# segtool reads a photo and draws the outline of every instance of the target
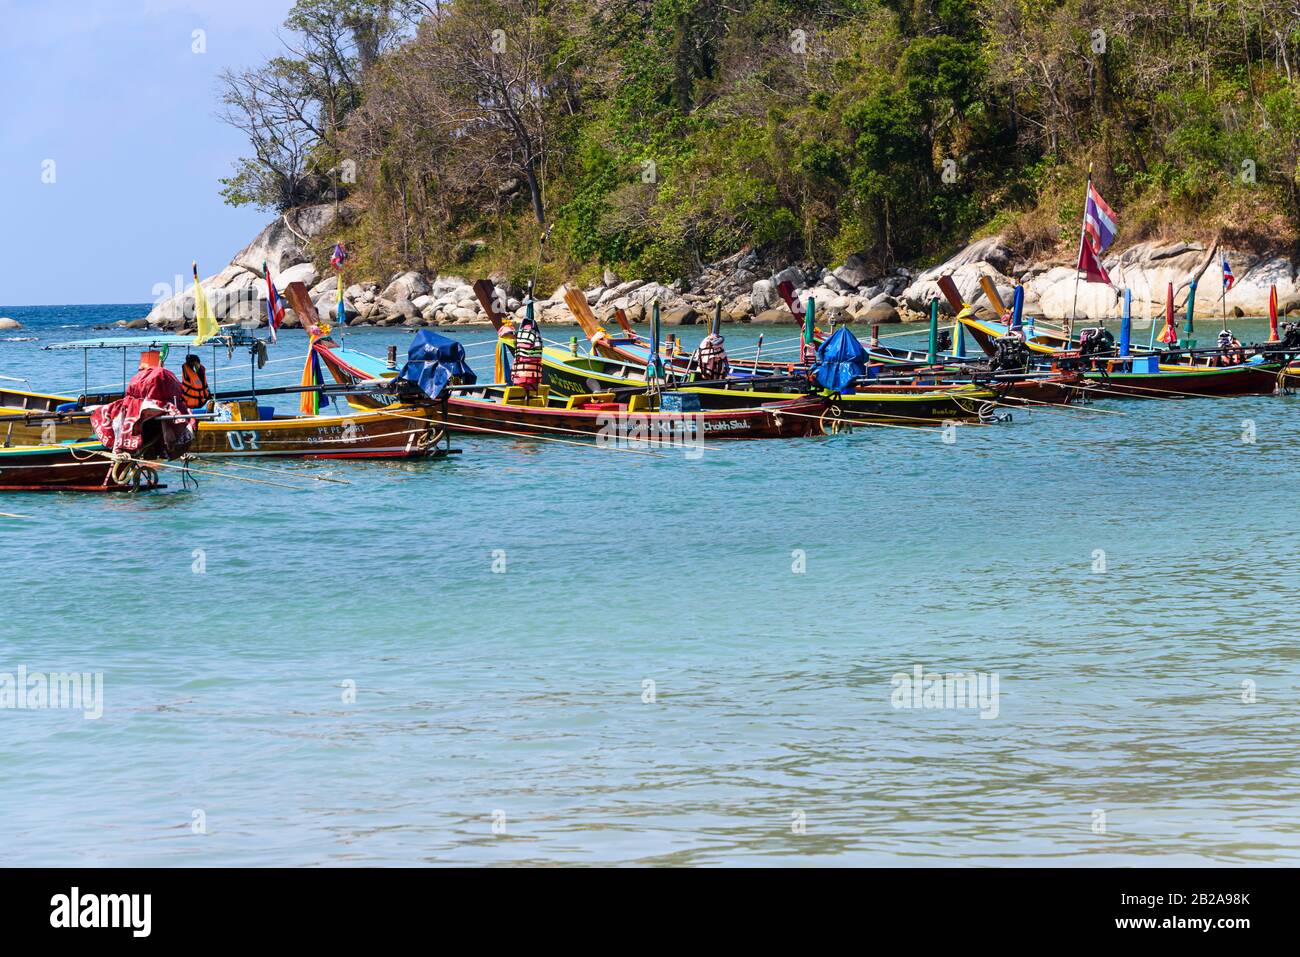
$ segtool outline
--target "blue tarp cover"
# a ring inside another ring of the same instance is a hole
[[[813,369],[816,379],[822,387],[835,393],[846,394],[853,392],[852,381],[866,373],[867,354],[860,342],[846,326],[842,326],[818,348],[818,360]]]
[[[417,332],[408,351],[408,361],[403,367],[397,378],[415,383],[430,399],[439,399],[451,378],[459,378],[463,384],[474,384],[477,380],[475,374],[465,361],[465,352],[461,343],[427,329]]]

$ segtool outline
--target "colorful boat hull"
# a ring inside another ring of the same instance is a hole
[[[454,432],[514,435],[548,435],[571,438],[591,437],[657,444],[695,443],[716,440],[795,438],[822,434],[828,404],[819,397],[801,397],[755,407],[698,412],[630,411],[625,405],[612,408],[558,408],[505,404],[493,398],[449,398],[444,414],[447,427]]]
[[[97,442],[81,442],[72,444],[0,448],[0,491],[140,491],[164,487],[158,482],[156,471],[147,467],[142,469],[116,462],[106,453],[103,445]]]
[[[939,421],[977,419],[991,411],[989,404],[997,399],[995,391],[978,385],[904,384],[900,385],[865,386],[834,400],[843,417],[867,420],[921,423]],[[594,356],[575,356],[560,349],[548,348],[543,351],[544,381],[551,386],[553,393],[569,396],[613,390],[636,388],[644,384],[644,370],[633,363]],[[671,386],[672,390],[698,395],[704,409],[733,409],[786,400],[796,393],[764,390],[750,386],[745,380],[737,380],[724,387],[700,386],[688,382]]]
[[[324,459],[385,458],[418,458],[438,453],[439,427],[420,418],[421,410],[389,407],[382,410],[360,411],[343,415],[280,416],[270,419],[227,422],[200,420],[189,453],[204,456],[243,457],[267,456]],[[68,441],[92,440],[93,436],[88,417],[62,418],[49,411],[33,412],[34,404],[24,404],[24,394],[10,391],[3,397],[13,405],[0,409],[0,418],[22,414],[26,418],[0,422],[0,446],[45,445]],[[51,408],[73,400],[60,397],[47,397],[58,401]]]

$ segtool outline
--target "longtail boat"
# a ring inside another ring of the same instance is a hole
[[[824,398],[813,396],[794,397],[780,396],[777,401],[756,403],[756,395],[744,407],[705,411],[657,411],[634,400],[619,402],[612,393],[556,398],[529,399],[515,386],[486,386],[474,391],[462,392],[447,400],[443,416],[452,431],[595,436],[620,438],[627,441],[670,442],[693,442],[709,439],[793,438],[822,434],[828,406]]]
[[[359,413],[347,411],[333,414],[284,414],[258,402],[269,395],[298,396],[305,392],[326,393],[324,382],[289,388],[257,389],[254,377],[252,388],[214,395],[214,402],[223,406],[222,418],[196,411],[198,424],[190,455],[248,457],[260,456],[336,459],[440,457],[451,452],[444,428],[408,415],[420,409],[376,409]],[[117,398],[121,393],[72,396],[7,389],[0,390],[0,448],[93,439],[89,409]],[[164,335],[77,341],[47,347],[56,349],[121,350],[125,369],[131,351],[165,351],[172,347],[192,348],[194,337]],[[260,342],[238,330],[223,330],[217,347],[232,350],[248,346],[254,371]],[[311,304],[298,282],[287,290],[304,307]]]
[[[44,437],[40,444],[25,444],[0,448],[0,489],[13,490],[112,491],[158,489],[157,463],[147,460],[156,455],[171,459],[184,456],[193,439],[195,422],[183,403],[181,381],[159,365],[143,363],[121,398],[98,408],[87,417],[97,434],[93,440],[56,442]],[[59,412],[43,412],[48,416]]]
[[[843,417],[867,420],[918,422],[976,419],[988,416],[999,395],[994,388],[972,382],[952,384],[932,379],[929,383],[900,381],[877,385],[869,381],[856,385],[854,392],[837,396],[834,400]],[[602,391],[624,396],[647,390],[644,367],[631,362],[596,356],[575,356],[565,350],[549,347],[543,350],[544,378],[554,394],[567,397]],[[670,382],[666,389],[698,396],[704,409],[729,409],[788,399],[792,393],[807,392],[810,387],[807,377],[787,375],[723,380]]]
[[[621,335],[613,335],[600,323],[580,290],[566,286],[564,299],[588,340],[590,354],[617,360],[648,365],[654,346],[634,331],[621,310],[614,311],[621,328]],[[804,366],[800,361],[777,361],[755,357],[744,361],[743,368],[737,368],[738,374],[767,375],[792,372]],[[691,356],[671,352],[660,357],[668,370],[680,373],[690,373],[692,366]]]
[[[1014,374],[988,374],[978,379],[967,370],[927,369],[903,376],[877,362],[880,368],[870,368],[870,381],[858,381],[853,393],[836,398],[837,406],[850,418],[924,422],[986,418],[991,414],[990,402],[1006,401],[1015,404],[1067,404],[1078,396],[1079,373],[1045,372]],[[596,349],[582,356],[575,349],[545,348],[542,353],[543,379],[558,395],[571,396],[613,389],[623,393],[649,381],[648,362],[654,348],[648,345],[644,361],[622,354],[615,358]],[[760,399],[773,402],[781,392],[809,392],[806,365],[792,364],[770,365],[767,374],[757,374],[750,362],[743,363],[743,375],[733,375],[724,383],[699,383],[699,372],[691,368],[689,359],[685,367],[664,362],[667,381],[677,390],[699,395],[704,408],[734,408]],[[813,324],[813,299],[808,299],[802,340],[809,355],[820,337]],[[575,300],[570,307],[580,315],[584,305]],[[794,312],[793,300],[788,289],[782,292]],[[719,317],[716,312],[711,332],[719,332]],[[598,330],[592,342],[605,341]]]
[[[1123,354],[1107,350],[1089,352],[1085,344],[1048,330],[1039,330],[1024,339],[1025,346],[1057,370],[1080,370],[1087,381],[1080,387],[1087,393],[1101,397],[1165,398],[1271,395],[1281,390],[1283,363],[1259,357],[1234,365],[1215,365],[1213,354],[1198,356],[1193,352],[1183,354],[1146,351]],[[971,304],[963,302],[950,276],[941,277],[937,285],[956,311],[955,322],[972,337],[989,357],[997,354],[999,341],[1007,337],[1005,329],[975,318]],[[1003,305],[989,282],[984,291],[998,308]]]
[[[413,458],[445,454],[445,436],[435,424],[425,423],[403,416],[401,407],[392,409],[313,416],[282,415],[226,421],[200,419],[189,451],[191,455],[234,457],[276,456],[315,459]],[[93,437],[89,411],[31,413],[0,407],[0,448],[49,442],[86,441]],[[405,411],[419,413],[414,407]]]
[[[101,442],[88,441],[55,445],[0,447],[0,491],[141,491],[163,488],[156,471],[149,463],[133,457],[112,456]]]
[[[714,410],[665,410],[657,407],[659,396],[644,393],[620,398],[610,391],[560,397],[544,384],[532,393],[514,385],[454,385],[440,407],[429,406],[421,415],[445,422],[452,431],[492,434],[614,437],[655,442],[713,439],[791,438],[821,434],[828,411],[827,401],[819,396],[776,394],[771,401],[752,393],[743,407]],[[388,380],[396,389],[397,372],[385,361],[361,352],[316,344],[322,363],[339,383],[359,387]],[[384,398],[377,392],[358,388],[350,400],[365,406],[382,404]],[[420,334],[426,339],[439,338],[425,330]],[[408,396],[399,392],[397,401],[410,401]]]

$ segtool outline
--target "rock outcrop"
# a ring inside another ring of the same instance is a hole
[[[657,299],[665,326],[709,323],[720,299],[723,322],[790,323],[800,321],[783,300],[779,287],[789,282],[797,304],[815,300],[819,322],[880,324],[923,319],[935,297],[945,315],[953,312],[936,285],[942,276],[951,275],[964,299],[987,317],[996,312],[981,291],[981,278],[990,279],[1005,302],[1018,282],[1024,287],[1026,314],[1054,320],[1074,315],[1083,320],[1117,316],[1117,292],[1104,285],[1078,282],[1070,262],[1021,263],[1004,236],[991,236],[972,242],[941,263],[916,274],[905,268],[880,269],[864,254],[853,254],[835,268],[768,258],[748,248],[699,269],[695,276],[668,284],[642,279],[623,279],[608,269],[583,295],[601,321],[612,326],[619,309],[634,323],[647,320]],[[1266,312],[1270,288],[1276,286],[1282,311],[1300,312],[1300,283],[1295,262],[1279,254],[1259,255],[1197,242],[1143,243],[1109,251],[1105,264],[1116,286],[1131,288],[1136,318],[1161,314],[1167,285],[1173,282],[1180,311],[1192,276],[1199,276],[1196,316],[1216,316],[1224,306],[1228,312],[1258,315]],[[319,274],[311,258],[336,224],[334,206],[320,205],[284,215],[269,225],[222,270],[202,283],[220,321],[264,326],[266,310],[262,263],[266,262],[279,289],[297,280],[306,285],[319,313],[332,318],[337,312],[337,276]],[[467,277],[403,270],[386,278],[349,283],[343,294],[344,321],[351,325],[485,325],[489,321]],[[168,291],[147,315],[148,325],[175,328],[193,327],[193,293],[183,288]],[[542,323],[574,323],[561,288],[535,303],[535,314]],[[493,288],[499,309],[519,318],[525,311],[517,290],[507,289],[502,279]],[[1238,278],[1221,305],[1218,261],[1226,251]],[[345,205],[339,212],[345,219],[352,215]]]

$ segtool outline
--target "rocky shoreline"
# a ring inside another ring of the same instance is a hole
[[[925,319],[931,299],[938,297],[944,315],[952,315],[936,286],[941,275],[951,274],[964,298],[987,316],[993,311],[980,290],[980,278],[989,277],[1007,302],[1017,281],[1025,286],[1025,314],[1055,321],[1072,314],[1083,320],[1118,316],[1117,294],[1105,285],[1077,283],[1070,263],[1022,262],[1001,236],[980,239],[934,267],[918,273],[899,267],[881,274],[856,254],[835,269],[770,261],[754,250],[744,250],[704,267],[689,283],[625,280],[606,270],[601,283],[583,291],[600,320],[609,322],[620,307],[633,323],[646,319],[652,300],[659,299],[663,324],[673,326],[707,323],[719,298],[724,322],[773,324],[797,322],[776,289],[789,280],[799,301],[814,297],[820,322],[883,324]],[[1115,284],[1133,289],[1133,316],[1144,319],[1163,314],[1167,285],[1172,282],[1180,312],[1193,276],[1200,276],[1195,315],[1263,315],[1267,310],[1270,289],[1276,286],[1282,313],[1300,313],[1300,286],[1296,262],[1281,254],[1255,254],[1199,242],[1140,243],[1110,254],[1104,262]],[[322,317],[336,315],[337,279],[333,274],[322,276],[312,262],[309,247],[325,242],[336,220],[333,206],[315,206],[287,214],[266,227],[225,269],[201,283],[220,321],[255,327],[266,325],[266,288],[261,267],[265,261],[279,290],[301,280]],[[474,278],[404,271],[380,281],[354,282],[344,289],[343,306],[347,325],[419,327],[490,324],[470,285]],[[179,331],[193,328],[194,297],[184,288],[159,300],[147,316],[118,325]],[[575,321],[558,289],[537,301],[535,314],[541,323],[570,324]],[[519,292],[497,282],[497,297],[514,316],[524,314]],[[1225,251],[1238,278],[1221,303],[1219,262]],[[289,309],[284,325],[298,327],[301,320]]]

